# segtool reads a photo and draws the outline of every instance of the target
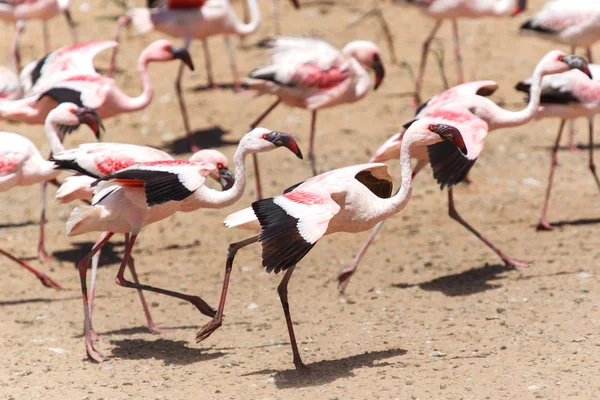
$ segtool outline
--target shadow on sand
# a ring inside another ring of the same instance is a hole
[[[221,137],[229,132],[229,131],[223,129],[219,126],[215,126],[205,129],[196,130],[192,132],[192,137],[195,144],[201,148],[207,149],[208,148],[215,148],[232,145],[236,145],[240,142],[236,140],[232,141],[225,140]],[[187,138],[184,133],[182,136],[169,143],[162,146],[164,150],[172,154],[188,154],[190,151],[188,144]]]
[[[326,360],[307,364],[307,370],[299,370],[293,369],[281,371],[267,369],[245,374],[242,376],[263,375],[268,375],[273,374],[276,386],[280,389],[305,387],[325,385],[338,379],[351,377],[355,376],[353,370],[366,367],[370,368],[387,366],[392,364],[387,362],[375,363],[376,361],[389,358],[405,355],[408,350],[400,349],[390,349],[392,350],[374,351],[335,360]]]
[[[61,261],[65,261],[77,263],[86,255],[87,255],[92,248],[94,244],[93,242],[78,242],[72,244],[72,247],[66,250],[57,251],[52,254],[53,257]],[[116,254],[123,253],[124,249],[124,241],[114,242],[109,241],[109,242],[105,244],[101,251],[99,268],[109,265],[119,264],[122,259]]]
[[[116,347],[112,351],[112,356],[130,360],[140,360],[153,359],[162,360],[167,365],[187,365],[199,362],[212,360],[227,355],[223,352],[208,352],[195,348],[186,347],[189,343],[186,341],[176,341],[162,338],[154,341],[150,341],[142,339],[111,340],[110,343]]]

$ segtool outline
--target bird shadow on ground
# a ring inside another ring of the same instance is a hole
[[[236,140],[232,141],[224,140],[222,137],[230,131],[225,130],[218,126],[214,126],[206,129],[196,130],[192,132],[192,138],[195,144],[201,148],[215,148],[232,145],[236,145],[240,142]],[[163,149],[173,154],[183,154],[190,153],[187,137],[185,135],[167,144],[163,145]]]
[[[91,242],[78,242],[72,244],[72,247],[66,250],[55,251],[52,255],[55,259],[62,261],[77,263],[90,252],[95,243]],[[99,267],[100,268],[110,265],[118,264],[123,260],[116,254],[124,252],[124,241],[116,242],[109,242],[102,247],[101,251]]]
[[[490,282],[501,279],[500,275],[506,272],[515,270],[515,268],[507,266],[501,264],[493,265],[486,264],[485,266],[471,269],[460,273],[440,277],[426,282],[415,284],[408,284],[404,283],[392,284],[392,287],[403,289],[417,286],[423,290],[430,291],[438,291],[447,296],[465,296],[480,293],[491,289],[495,289],[501,286],[500,284],[494,284]]]
[[[73,296],[75,297],[61,298],[42,298],[38,297],[29,299],[9,300],[4,301],[0,301],[0,307],[5,306],[9,306],[26,304],[43,303],[51,303],[63,301],[68,301],[77,300],[81,301],[81,296]]]
[[[148,327],[144,326],[139,326],[137,327],[127,328],[123,328],[110,331],[103,332],[99,332],[100,335],[125,335],[148,334],[156,334],[149,331]],[[159,327],[170,331],[181,330],[187,330],[192,329],[196,330],[200,328],[199,326],[189,325],[190,326],[168,327]],[[157,332],[156,335],[160,335]]]
[[[150,341],[141,339],[125,339],[123,340],[111,340],[110,343],[116,347],[112,351],[112,356],[128,360],[144,360],[151,359],[162,360],[167,365],[187,365],[199,362],[213,360],[224,356],[227,353],[221,352],[204,352],[196,348],[187,347],[188,341],[177,341],[166,339],[158,339],[154,341]]]
[[[308,364],[306,370],[299,370],[293,369],[282,371],[267,369],[248,373],[241,376],[264,375],[268,375],[272,374],[278,389],[294,388],[325,385],[342,378],[350,378],[355,376],[353,370],[366,367],[372,368],[392,365],[392,363],[384,362],[375,364],[375,361],[405,355],[408,350],[400,349],[392,349],[388,350],[369,352],[340,359],[320,361]]]
[[[553,146],[534,146],[533,148],[537,150],[553,151]],[[575,148],[581,151],[589,150],[589,145],[577,144],[576,143]],[[568,151],[569,147],[565,145],[563,146],[559,146],[559,151]],[[600,144],[594,144],[593,148],[596,149],[600,149]]]
[[[12,223],[8,223],[0,224],[0,229],[11,228],[17,228],[35,225],[39,225],[39,221],[35,221],[31,220],[32,221],[25,221]]]
[[[194,92],[206,92],[214,90],[216,91],[227,90],[233,90],[234,88],[234,84],[232,83],[224,83],[220,84],[215,84],[215,86],[203,85],[199,85],[190,89],[189,91]],[[248,89],[247,85],[243,84],[241,84],[241,88],[244,89]]]
[[[575,226],[591,225],[600,224],[600,218],[591,218],[589,219],[580,219],[568,221],[564,220],[551,223],[549,224],[553,227]]]

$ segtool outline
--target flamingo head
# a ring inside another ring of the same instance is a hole
[[[219,151],[211,149],[204,149],[195,153],[188,161],[204,162],[215,166],[217,168],[210,172],[209,176],[221,184],[223,190],[229,190],[235,182],[235,180],[229,168],[229,162],[226,156]]]
[[[552,50],[542,60],[544,75],[562,73],[572,69],[576,69],[581,71],[591,79],[592,79],[592,75],[588,65],[588,62],[582,57],[574,55],[569,55],[559,50]]]
[[[301,151],[295,139],[291,134],[268,130],[269,129],[259,127],[252,130],[245,135],[240,142],[240,146],[251,153],[266,152],[274,149],[278,147],[286,147],[299,158],[303,158]]]
[[[438,123],[434,118],[423,118],[415,121],[409,126],[402,137],[403,145],[408,145],[427,146],[441,142],[446,141],[453,143],[464,155],[468,155],[468,151],[461,133],[457,128],[445,123]]]
[[[375,44],[372,42],[359,40],[361,41],[353,41],[347,44],[343,49],[343,53],[356,59],[361,64],[374,70],[375,74],[375,82],[374,91],[381,85],[385,76],[385,69],[381,57],[381,49]]]
[[[515,7],[512,12],[512,16],[516,16],[527,9],[527,0],[517,0],[517,5],[516,3]]]
[[[144,50],[143,55],[147,61],[157,61],[159,62],[170,61],[178,59],[188,66],[193,72],[194,68],[194,65],[190,54],[187,49],[173,45],[167,40],[161,39],[152,43]]]
[[[80,107],[73,103],[61,103],[47,115],[47,119],[56,125],[59,131],[64,135],[70,133],[76,129],[82,124],[89,126],[98,140],[100,138],[101,132],[104,128],[101,119],[95,110],[85,107]]]

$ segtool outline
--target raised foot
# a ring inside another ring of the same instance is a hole
[[[92,329],[90,335],[92,343],[93,342],[98,342],[100,339],[97,333]]]
[[[543,220],[540,220],[536,228],[537,231],[550,231],[554,229],[545,219],[541,219]]]
[[[94,349],[92,344],[90,343],[86,344],[86,348],[88,357],[92,360],[96,362],[101,363],[107,358],[101,354]]]
[[[196,337],[196,341],[197,343],[201,342],[206,339],[216,330],[222,325],[222,322],[218,320],[214,319],[207,324],[197,333]]]
[[[215,308],[212,307],[205,302],[200,297],[194,296],[192,302],[192,303],[202,314],[207,316],[213,318],[215,317],[217,312]]]
[[[504,262],[507,267],[522,268],[530,266],[533,262],[531,261],[520,260],[505,256],[503,259]]]
[[[343,294],[350,280],[354,273],[354,269],[349,269],[352,267],[346,267],[338,276],[337,278],[338,282],[338,289],[341,295],[342,294]]]
[[[43,285],[48,288],[53,288],[58,290],[62,290],[63,289],[61,285],[56,282],[46,275],[40,272],[40,274],[38,278]]]

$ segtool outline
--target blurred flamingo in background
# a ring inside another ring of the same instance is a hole
[[[193,70],[193,63],[187,50],[173,45],[168,40],[157,40],[148,46],[140,55],[138,61],[138,72],[142,81],[142,94],[136,97],[129,97],[116,86],[114,79],[102,76],[93,70],[85,69],[70,68],[66,71],[54,74],[49,78],[50,82],[43,85],[32,79],[33,88],[37,83],[41,86],[35,93],[21,100],[0,102],[0,119],[14,120],[31,124],[38,124],[43,122],[46,116],[56,103],[69,102],[85,107],[95,109],[102,118],[107,118],[124,113],[134,112],[144,108],[151,102],[154,93],[147,67],[150,62],[165,62],[180,59]],[[88,57],[85,62],[79,62],[75,65],[87,65],[88,60],[93,69],[92,60]],[[73,58],[65,57],[68,62],[72,62]],[[112,42],[103,42],[105,46]],[[44,72],[43,62],[40,68]],[[35,75],[36,67],[31,73]],[[91,50],[87,55],[94,54]],[[24,72],[28,71],[27,67]]]
[[[50,38],[47,25],[47,21],[53,18],[60,13],[64,14],[67,22],[71,31],[73,43],[77,43],[77,36],[75,26],[68,9],[70,0],[3,0],[0,4],[0,20],[10,23],[20,24],[20,21],[39,20],[43,21],[44,49],[45,53],[49,53],[51,48],[50,42]],[[18,51],[18,45],[19,37],[22,32],[22,27],[17,27],[14,40],[15,44],[12,49],[14,60],[19,60]],[[17,61],[17,68],[21,67]]]
[[[526,9],[527,0],[478,0],[474,1],[454,0],[393,0],[393,3],[415,6],[427,16],[436,20],[435,25],[423,43],[421,56],[415,89],[414,105],[415,109],[421,102],[420,97],[430,45],[444,21],[450,18],[452,25],[453,37],[458,80],[459,84],[464,82],[464,76],[462,58],[460,51],[458,27],[457,18],[470,18],[468,19],[491,17],[499,17],[518,14]]]
[[[339,232],[357,233],[370,229],[378,223],[402,211],[410,199],[412,192],[412,177],[411,156],[413,149],[435,144],[453,146],[464,158],[467,151],[461,132],[454,127],[423,119],[415,123],[407,130],[401,156],[402,184],[397,193],[392,197],[392,181],[385,164],[366,164],[351,166],[330,171],[307,180],[286,190],[283,195],[254,202],[252,207],[227,216],[225,222],[228,227],[254,228],[259,224],[260,234],[240,242],[230,244],[228,248],[224,282],[217,315],[197,333],[197,342],[205,340],[221,326],[230,275],[237,250],[259,241],[262,247],[262,264],[267,273],[286,271],[278,288],[278,292],[285,315],[293,353],[293,362],[297,369],[306,368],[301,358],[296,341],[287,298],[287,286],[296,266],[323,236]]]
[[[87,285],[86,278],[88,260],[116,233],[132,234],[126,242],[125,253],[117,277],[117,284],[127,287],[151,291],[178,298],[192,303],[205,315],[214,317],[214,310],[200,298],[128,281],[123,277],[124,269],[130,259],[131,251],[138,235],[144,226],[166,218],[177,212],[191,212],[201,208],[222,208],[235,203],[243,195],[246,183],[245,170],[245,157],[255,152],[266,152],[282,146],[286,147],[301,159],[302,155],[292,135],[258,128],[246,134],[242,139],[234,155],[235,175],[235,183],[222,193],[205,186],[206,176],[213,176],[220,167],[209,162],[174,160],[158,161],[135,165],[98,179],[94,185],[98,184],[91,206],[79,207],[73,210],[66,227],[67,236],[74,236],[90,232],[103,232],[90,253],[78,263],[83,295],[85,323],[85,343],[88,356],[99,363],[105,358],[93,348],[92,333],[87,294]]]
[[[23,93],[17,74],[19,73],[20,67],[18,48],[17,35],[15,35],[12,44],[13,50],[9,58],[9,67],[0,66],[0,101],[5,100],[15,100],[22,97]],[[23,30],[23,24],[20,20],[14,27],[18,30]]]
[[[281,101],[290,106],[312,110],[312,115],[308,154],[311,164],[313,175],[317,174],[314,146],[317,110],[358,101],[366,96],[373,82],[364,67],[370,68],[375,71],[374,91],[382,84],[385,72],[381,57],[381,51],[377,45],[368,41],[354,41],[347,44],[341,51],[323,40],[307,37],[289,37],[281,36],[266,40],[263,45],[271,50],[271,63],[250,73],[246,81],[250,90],[254,90],[261,94],[269,93],[278,96],[277,100],[249,126],[255,128]],[[258,160],[254,158],[258,198],[262,198]]]
[[[36,148],[28,139],[16,134],[2,132],[0,136],[0,192],[9,190],[16,186],[29,186],[34,184],[41,183],[41,203],[40,234],[38,248],[38,254],[41,262],[48,262],[51,258],[46,254],[44,242],[45,202],[46,182],[55,180],[60,171],[54,170],[55,164],[44,159]],[[100,124],[96,113],[90,109],[80,108],[73,104],[65,103],[50,112],[47,119],[45,130],[53,152],[58,152],[64,150],[62,143],[65,134],[75,129],[82,123],[88,125],[99,136]],[[42,279],[39,274],[38,278]]]
[[[531,35],[547,40],[571,46],[571,52],[575,53],[577,47],[585,47],[588,62],[593,63],[591,46],[600,40],[600,4],[594,1],[582,0],[553,0],[545,3],[542,9],[535,14],[521,26],[520,33]],[[570,120],[570,133],[568,142],[570,151],[576,151],[574,140],[574,120]]]
[[[542,81],[545,76],[564,72],[574,68],[590,75],[589,66],[583,58],[573,55],[566,55],[563,51],[553,50],[546,54],[539,62],[534,71],[531,94],[527,106],[521,111],[511,111],[503,109],[489,99],[482,97],[492,95],[498,87],[497,83],[493,81],[479,81],[462,84],[445,91],[429,100],[421,106],[417,112],[415,119],[426,118],[436,114],[436,107],[442,105],[447,108],[454,104],[467,109],[476,116],[487,123],[487,131],[524,125],[533,119],[536,115],[541,101]],[[339,274],[338,279],[341,292],[345,290],[358,265],[381,228],[384,222],[377,225],[352,262]],[[403,131],[393,136],[374,153],[371,162],[381,162],[399,158],[402,143]],[[413,173],[417,173],[429,162],[429,155],[425,148],[420,153],[415,151],[417,163]],[[519,262],[515,265],[505,254],[494,247],[490,246],[501,258],[507,265],[524,266]],[[470,154],[476,153],[472,150]],[[471,232],[476,233],[467,227]]]

